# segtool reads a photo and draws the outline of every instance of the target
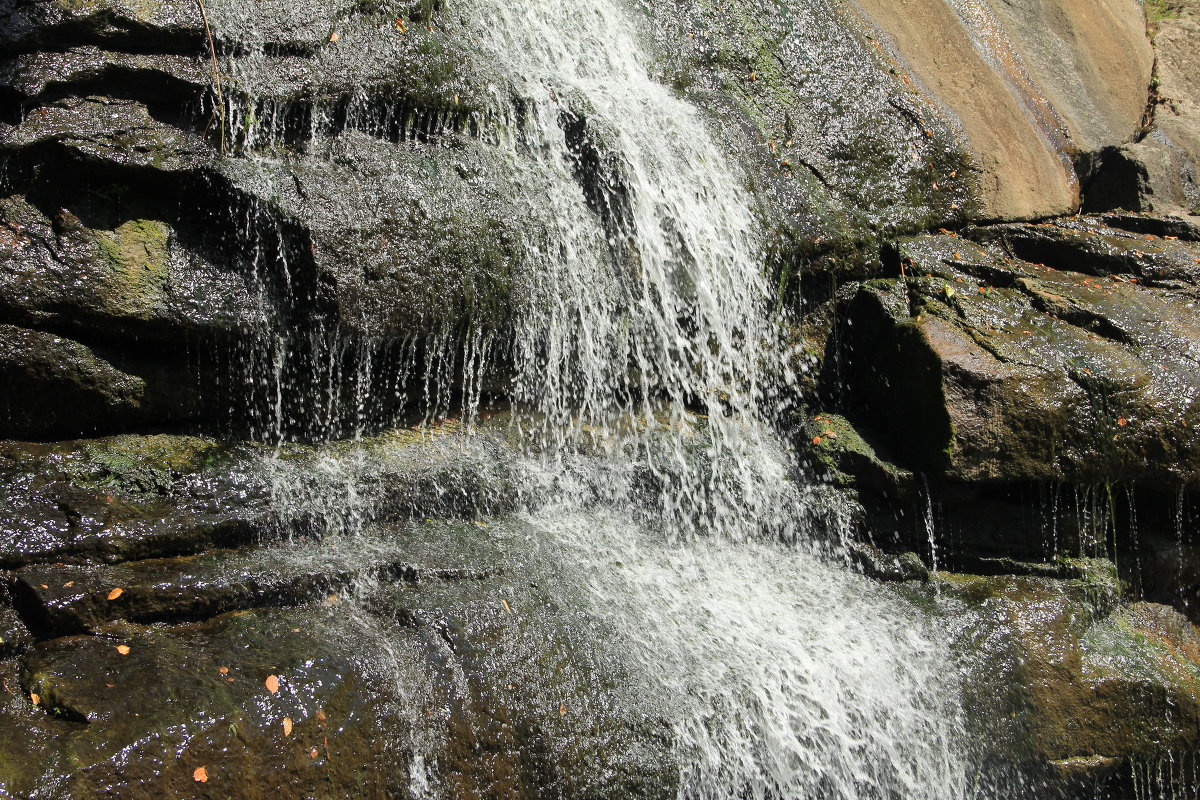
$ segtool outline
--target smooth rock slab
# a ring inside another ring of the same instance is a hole
[[[387,653],[352,620],[331,609],[264,611],[224,617],[205,624],[170,628],[129,627],[121,637],[75,637],[41,645],[26,657],[21,672],[22,702],[10,701],[3,710],[0,750],[13,757],[0,763],[0,792],[58,798],[117,796],[124,798],[206,797],[390,797],[406,792],[411,777],[410,720]],[[208,782],[196,782],[195,769],[204,767]],[[265,680],[276,675],[279,690],[271,692]],[[126,655],[115,649],[122,642],[130,648]]]
[[[417,786],[445,798],[556,796],[578,798],[674,797],[676,775],[669,729],[654,713],[653,698],[637,694],[618,650],[551,578],[540,590],[515,576],[501,575],[472,580],[401,583],[377,588],[364,605],[350,597],[335,604],[231,613],[200,624],[164,625],[109,624],[100,635],[66,637],[36,645],[21,660],[19,683],[7,678],[13,696],[0,710],[0,752],[12,754],[0,762],[0,790],[22,795],[37,785],[48,798],[131,797],[397,797]],[[447,535],[439,548],[455,552],[461,542]],[[192,778],[197,767],[205,767],[209,781],[198,785]],[[273,674],[279,683],[275,693],[267,681]],[[439,546],[430,540],[430,559]]]

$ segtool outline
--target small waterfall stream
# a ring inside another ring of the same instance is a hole
[[[806,484],[772,424],[794,383],[781,320],[762,266],[751,199],[699,112],[651,77],[633,11],[619,0],[483,0],[458,13],[485,56],[503,69],[505,82],[490,86],[489,143],[539,190],[531,214],[547,222],[524,241],[527,272],[511,332],[513,425],[518,433],[524,504],[516,517],[537,534],[540,550],[560,567],[589,615],[614,636],[648,706],[669,724],[682,798],[957,798],[967,796],[961,711],[948,648],[934,615],[845,567],[842,551],[843,512],[831,488]],[[369,525],[369,492],[358,490],[352,462],[337,462],[337,499],[291,474],[280,478],[278,501],[313,510],[341,504],[332,527]],[[445,343],[426,348],[424,406],[442,409],[456,381],[477,386],[495,334],[471,331],[461,376],[446,370]],[[414,794],[437,796],[436,764],[420,755]],[[246,169],[261,171],[256,180],[287,181],[265,155]],[[249,60],[240,67],[243,88],[252,87],[255,65]],[[479,392],[465,391],[468,419]]]
[[[543,500],[523,518],[546,536],[582,584],[594,613],[616,631],[674,733],[685,798],[949,798],[965,796],[966,775],[956,752],[962,734],[956,689],[937,628],[923,613],[841,566],[836,556],[837,498],[801,482],[771,427],[775,398],[793,383],[756,242],[750,199],[697,111],[650,77],[630,13],[618,0],[484,0],[470,14],[480,45],[511,70],[512,87],[495,90],[497,106],[511,89],[524,99],[507,142],[516,157],[556,176],[547,209],[558,225],[554,241],[530,243],[530,261],[539,267],[526,315],[517,328],[515,401],[523,407],[540,455],[526,463]],[[835,530],[833,549],[818,544],[819,529]],[[572,450],[586,435],[595,446],[582,455]]]

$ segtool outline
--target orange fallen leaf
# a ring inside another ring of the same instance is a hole
[[[567,710],[565,704],[560,704],[559,710],[560,716],[565,716],[567,712]]]
[[[43,583],[38,585],[43,589],[47,589],[50,587],[46,584]]]
[[[226,666],[221,666],[218,670],[221,675],[227,675],[230,671],[228,667]]]
[[[823,439],[819,436],[814,436],[812,440],[812,444],[817,445],[821,444],[822,440]]]
[[[291,735],[293,728],[293,723],[290,717],[286,717],[282,720],[282,724],[285,737],[287,737]]]
[[[327,718],[325,713],[322,709],[318,709],[316,713],[316,717],[318,721],[325,721]]]
[[[205,767],[201,766],[196,768],[193,773],[193,779],[197,782],[203,783],[208,781],[208,774]]]
[[[121,596],[125,591],[121,588],[113,588],[107,595],[107,600],[111,601],[115,600]]]
[[[69,581],[64,584],[64,588],[68,588],[72,587],[75,583],[74,581]]]
[[[131,649],[128,645],[121,644],[123,645],[117,645],[115,648],[120,655],[126,655],[130,653]]]
[[[340,33],[334,31],[329,37],[328,41],[332,43],[336,43],[340,38]]]
[[[313,747],[309,753],[310,758],[314,759],[318,757],[319,752],[317,748]]]
[[[36,706],[40,704],[40,696],[36,693],[30,693],[30,697],[32,704]]]
[[[264,683],[267,689],[273,694],[279,692],[279,681],[276,675],[271,675],[266,678]]]
[[[1128,421],[1124,418],[1118,418],[1117,423],[1119,426],[1123,427],[1127,425]]]

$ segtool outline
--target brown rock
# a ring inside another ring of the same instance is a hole
[[[958,117],[978,168],[978,189],[984,218],[1017,219],[1068,213],[1079,205],[1079,187],[1071,161],[1072,154],[1128,142],[1136,131],[1144,110],[1153,57],[1145,34],[1141,6],[1131,0],[1084,3],[1073,0],[1052,0],[1020,7],[996,2],[994,11],[973,3],[970,14],[956,14],[950,5],[937,0],[922,0],[901,4],[880,0],[866,0],[863,5],[871,19],[892,37],[896,50],[925,89]]]

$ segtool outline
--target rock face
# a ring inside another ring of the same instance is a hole
[[[1140,603],[1109,613],[1117,595],[1102,581],[1057,581],[1035,578],[985,578],[944,574],[938,578],[946,591],[966,602],[968,623],[965,633],[966,657],[981,676],[969,701],[974,724],[986,730],[979,740],[1002,761],[1027,763],[1033,773],[1044,771],[1075,791],[1100,793],[1125,759],[1163,752],[1186,754],[1196,747],[1200,670],[1197,629],[1177,612],[1163,606]]]
[[[602,251],[630,190],[619,136],[587,104],[529,84],[479,43],[470,3],[323,0],[0,0],[0,439],[0,503],[0,795],[51,797],[507,797],[640,798],[685,795],[667,716],[638,687],[624,651],[523,517],[553,475],[521,476],[504,425],[473,427],[446,417],[510,394],[512,332],[546,295],[546,264],[563,257],[546,199],[563,173],[594,216]],[[858,509],[858,540],[838,542],[856,567],[956,621],[984,780],[1069,797],[1119,796],[1139,762],[1195,750],[1200,707],[1200,634],[1180,613],[1200,610],[1193,520],[1197,519],[1200,231],[1196,224],[1197,2],[1178,0],[1153,22],[1154,50],[1137,0],[771,2],[682,0],[638,8],[656,79],[700,110],[755,200],[763,269],[778,279],[780,308],[794,304],[801,395],[782,398],[780,415],[794,414],[801,464]],[[526,133],[549,93],[570,164],[548,163]],[[646,494],[673,490],[651,470],[638,478]]]
[[[448,797],[554,792],[584,797],[675,796],[668,735],[622,672],[615,647],[567,594],[571,590],[517,520],[478,517],[504,508],[502,433],[465,435],[449,427],[318,448],[232,447],[196,437],[129,436],[45,445],[5,445],[4,503],[22,528],[3,527],[4,572],[0,573],[0,680],[3,686],[0,789],[15,796],[92,797],[114,792],[127,797],[267,797],[283,791],[322,796],[390,797],[430,781]],[[208,779],[201,787],[193,775],[201,767]]]
[[[1195,427],[1197,329],[1194,318],[1200,231],[1185,219],[1121,213],[1036,224],[1005,224],[903,239],[884,248],[887,276],[845,288],[837,305],[838,324],[826,347],[824,406],[831,411],[808,416],[804,439],[815,468],[832,473],[863,497],[873,536],[928,551],[933,538],[941,560],[974,570],[977,558],[1010,556],[1041,561],[1065,554],[1127,555],[1123,576],[1149,596],[1188,608],[1191,568],[1152,569],[1171,551],[1184,566],[1194,499],[1189,491],[1198,469]],[[858,437],[873,460],[837,455]]]
[[[1104,220],[1083,218],[1049,225],[1009,225],[905,240],[890,254],[901,277],[867,282],[846,305],[840,346],[848,401],[873,420],[893,416],[895,424],[882,431],[909,466],[958,480],[1003,482],[1067,479],[1083,483],[1107,480],[1183,483],[1197,472],[1200,449],[1192,408],[1200,388],[1194,381],[1200,334],[1194,315],[1200,248],[1196,243],[1109,227]]]
[[[1147,128],[1133,143],[1107,151],[1102,156],[1100,170],[1092,182],[1090,206],[1097,209],[1125,208],[1130,210],[1195,215],[1200,209],[1200,190],[1197,176],[1200,160],[1200,60],[1196,53],[1196,43],[1200,36],[1200,5],[1192,0],[1175,0],[1154,8],[1153,28],[1156,70],[1149,112],[1153,115]]]
[[[422,389],[395,377],[413,371],[413,352],[457,348],[463,340],[506,328],[530,300],[532,261],[553,224],[537,209],[548,190],[535,158],[506,146],[531,99],[519,96],[517,79],[472,44],[467,12],[437,3],[397,9],[369,3],[342,10],[328,3],[206,4],[220,70],[214,73],[199,7],[181,0],[147,3],[8,3],[0,7],[9,55],[0,67],[7,196],[0,204],[0,322],[34,332],[7,335],[22,352],[3,370],[21,390],[6,397],[0,436],[46,438],[151,428],[278,429],[321,436],[392,423]],[[868,4],[866,19],[825,1],[794,6],[784,15],[767,3],[690,3],[650,10],[670,83],[721,121],[724,139],[760,190],[762,219],[786,282],[813,255],[822,270],[862,272],[846,258],[882,232],[912,232],[969,218],[1026,218],[1070,211],[1080,202],[1071,160],[1131,141],[1145,103],[1151,58],[1137,2],[1112,0],[1085,13],[1066,2],[1018,12],[1003,3],[961,14],[934,0],[898,15],[890,3]],[[580,109],[572,124],[580,164],[608,171],[604,132]],[[337,388],[323,409],[308,407],[304,398],[329,385]],[[579,169],[581,189],[621,178]],[[38,367],[38,350],[69,367],[55,376]],[[60,337],[53,356],[35,341],[41,333]],[[364,393],[394,399],[362,410]]]
[[[1070,213],[1078,208],[1081,197],[1072,158],[1131,141],[1144,113],[1153,57],[1145,32],[1141,4],[1127,0],[1100,3],[1044,2],[1022,4],[975,2],[958,6],[937,0],[903,4],[868,1],[862,6],[890,40],[917,80],[960,121],[977,173],[980,214],[990,219],[1022,219]]]

